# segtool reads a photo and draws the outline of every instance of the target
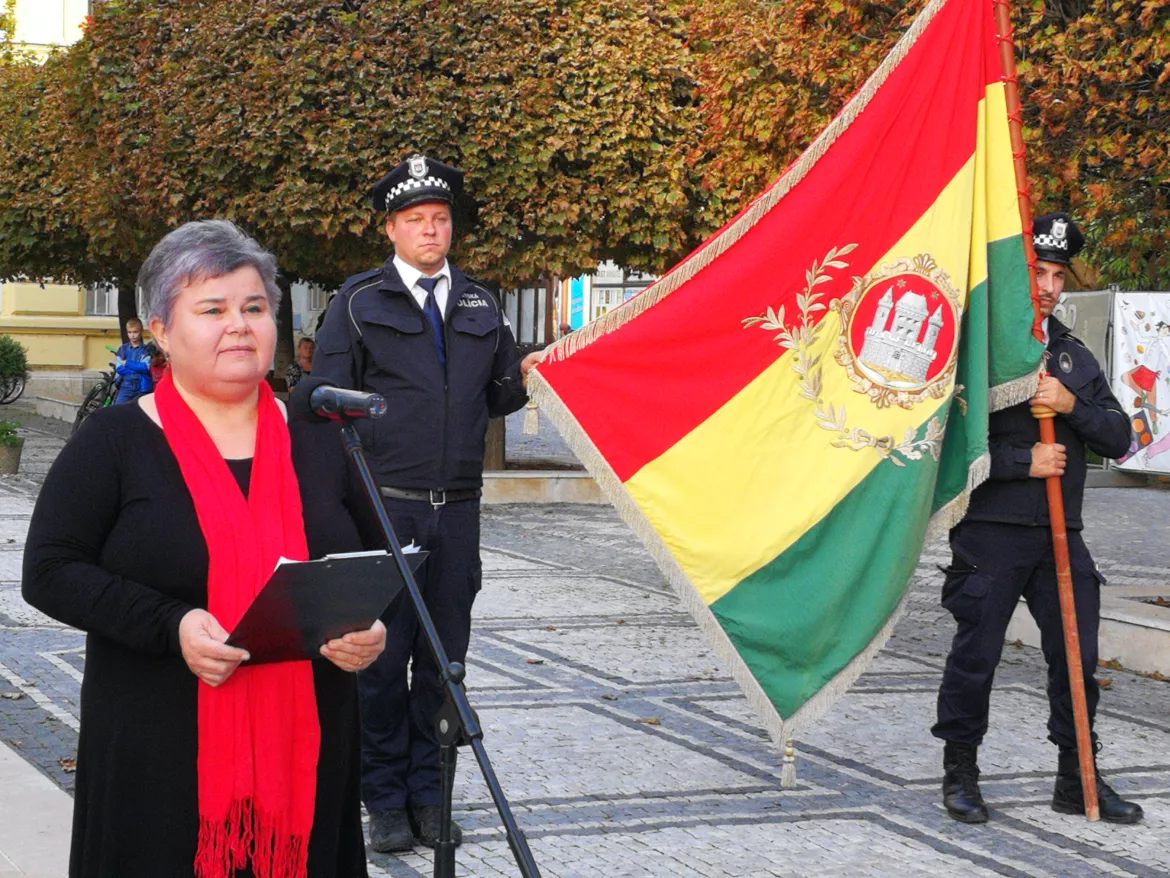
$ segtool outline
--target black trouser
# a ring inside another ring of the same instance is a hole
[[[1039,628],[1043,653],[1048,664],[1049,739],[1060,746],[1076,746],[1071,697],[1050,530],[1046,528],[975,521],[962,523],[951,531],[952,565],[947,569],[941,601],[958,623],[938,697],[938,720],[932,729],[933,735],[944,740],[978,745],[986,734],[993,676],[1003,648],[1007,625],[1022,594]],[[1101,580],[1079,531],[1067,532],[1080,644],[1081,660],[1090,726],[1100,694],[1094,675],[1098,658],[1098,634]]]
[[[404,591],[382,618],[387,628],[386,651],[367,669],[358,674],[362,725],[362,797],[369,811],[440,804],[441,786],[435,719],[446,698],[437,668],[409,597]],[[450,661],[464,662],[469,641],[471,608],[482,581],[479,548],[479,499],[454,502],[436,508],[427,502],[382,498],[399,540],[405,546],[412,541],[431,553],[416,573],[417,581]]]

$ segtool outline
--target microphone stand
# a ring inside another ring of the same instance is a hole
[[[381,494],[368,466],[359,437],[350,419],[341,416],[344,447],[356,467],[389,549],[400,572],[446,690],[447,700],[436,719],[440,748],[443,796],[440,818],[440,834],[435,849],[433,878],[455,878],[455,844],[451,838],[451,823],[456,747],[466,745],[471,747],[505,829],[509,846],[523,878],[541,878],[523,832],[516,821],[483,745],[483,734],[477,715],[470,705],[463,683],[466,668],[459,662],[449,662],[445,651],[381,500]]]

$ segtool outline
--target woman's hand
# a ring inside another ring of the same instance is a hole
[[[331,640],[321,647],[320,654],[342,670],[354,672],[368,667],[384,649],[386,637],[386,629],[381,620],[376,620],[370,628],[363,631],[352,632],[338,639]]]
[[[190,670],[200,679],[212,686],[218,686],[227,680],[241,662],[248,660],[249,654],[243,650],[227,646],[223,643],[230,636],[210,613],[201,609],[193,609],[183,616],[179,626],[179,638],[182,654]]]

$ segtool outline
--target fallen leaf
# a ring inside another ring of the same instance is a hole
[[[1113,683],[1113,679],[1110,677],[1103,677],[1098,680],[1098,684],[1099,688],[1107,690],[1112,688]]]
[[[0,697],[10,700],[17,700],[21,699],[25,697],[25,693],[18,691],[12,692],[7,692],[0,694]]]
[[[623,619],[617,619],[615,623],[620,625],[625,624],[625,620]]]
[[[546,626],[546,630],[553,631],[557,630],[556,626],[554,625],[548,625],[550,626]]]
[[[609,701],[616,701],[618,697],[617,695],[609,693],[601,695],[601,699]]]
[[[657,726],[661,724],[660,718],[656,717],[645,717],[636,719],[636,722],[644,724],[653,725]]]
[[[76,759],[64,757],[57,760],[59,764],[65,773],[73,773],[76,769]]]
[[[1099,667],[1105,667],[1116,670],[1123,670],[1124,668],[1119,659],[1115,658],[1107,660],[1099,660]]]
[[[1023,649],[1023,643],[1021,639],[1018,639],[1013,642],[1012,646],[1017,649]]]
[[[528,664],[535,665],[539,665],[544,663],[544,659],[534,658],[529,658],[525,660]]]

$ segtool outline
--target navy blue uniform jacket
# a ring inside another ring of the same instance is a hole
[[[450,490],[481,487],[487,418],[502,416],[521,408],[527,400],[519,369],[520,353],[494,293],[449,263],[452,277],[444,318],[446,370],[441,366],[430,325],[389,259],[381,267],[350,278],[331,302],[317,336],[312,375],[341,387],[379,393],[387,399],[388,411],[382,419],[357,421],[358,430],[379,483],[391,487]]]
[[[1047,370],[1077,397],[1074,407],[1067,415],[1058,414],[1054,420],[1056,441],[1066,447],[1067,461],[1062,483],[1067,528],[1082,530],[1081,512],[1086,472],[1086,447],[1106,458],[1115,459],[1127,453],[1131,441],[1130,420],[1110,390],[1106,378],[1091,352],[1054,317],[1050,317]],[[989,440],[991,460],[990,478],[973,492],[965,519],[1037,526],[1049,526],[1045,479],[1030,478],[1031,448],[1039,439],[1039,427],[1027,401],[990,414]],[[1066,373],[1061,363],[1071,368]]]

